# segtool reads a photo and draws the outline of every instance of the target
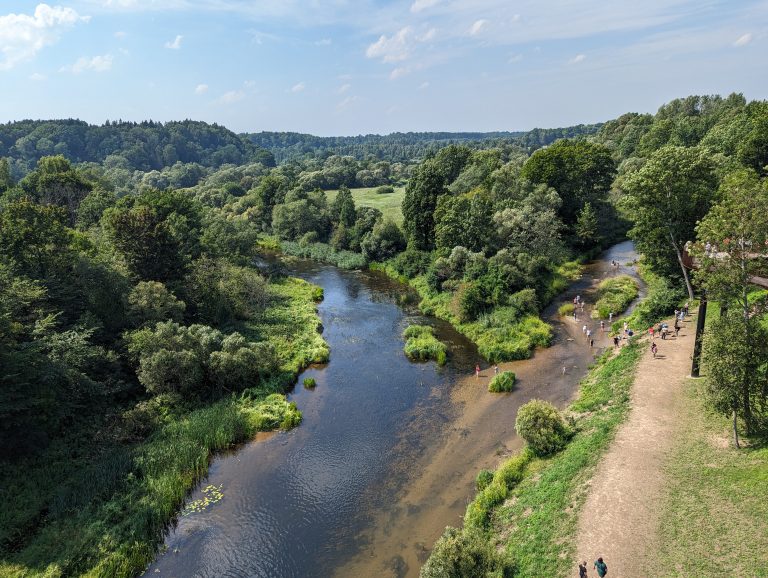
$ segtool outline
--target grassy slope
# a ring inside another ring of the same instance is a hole
[[[354,201],[357,207],[364,206],[379,209],[383,214],[385,218],[387,217],[391,219],[399,225],[402,224],[403,219],[401,207],[405,192],[405,187],[395,187],[395,192],[390,194],[378,194],[374,191],[379,187],[371,188],[355,188],[351,190]],[[326,193],[329,203],[333,202],[338,192],[338,190],[326,191]]]
[[[661,532],[662,547],[657,557],[666,576],[768,576],[768,447],[764,440],[737,451],[732,447],[731,420],[711,411],[706,405],[706,363],[700,380],[691,380],[687,388],[687,412],[680,417],[684,421],[683,434],[669,460],[666,471],[668,486],[663,506]],[[708,325],[719,316],[719,304],[710,302],[707,318]],[[756,290],[752,293],[756,298],[766,292]]]
[[[288,278],[272,285],[272,307],[247,330],[273,342],[281,361],[281,374],[270,383],[171,419],[144,442],[129,447],[116,443],[107,432],[108,421],[82,424],[54,442],[45,453],[0,472],[0,576],[136,576],[152,558],[167,525],[180,509],[187,494],[207,471],[211,454],[248,439],[257,431],[295,426],[300,420],[300,413],[279,394],[305,364],[328,359],[328,347],[317,332],[318,322],[314,302],[318,289],[303,281]]]

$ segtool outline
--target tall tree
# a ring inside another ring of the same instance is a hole
[[[447,193],[445,178],[441,167],[431,159],[419,166],[410,180],[406,189],[402,205],[404,221],[403,226],[409,241],[415,248],[423,250],[431,250],[434,246],[434,233],[435,225],[434,214],[439,196]]]
[[[728,323],[738,325],[738,329],[728,328],[730,344],[721,344],[715,339],[710,346],[711,352],[707,359],[708,363],[722,363],[716,356],[741,354],[741,358],[733,362],[731,372],[711,373],[710,380],[718,390],[737,388],[728,398],[739,402],[738,414],[744,419],[747,433],[752,431],[754,409],[764,406],[767,394],[765,368],[767,361],[765,347],[755,350],[755,343],[768,341],[757,320],[766,312],[765,299],[751,299],[750,294],[754,277],[768,277],[768,182],[761,183],[754,172],[744,170],[728,176],[721,187],[722,199],[697,226],[698,242],[691,251],[699,258],[701,267],[696,274],[697,281],[708,291],[710,298],[718,301],[729,310]],[[754,396],[760,397],[757,404]]]
[[[716,197],[718,181],[715,171],[715,162],[707,149],[666,146],[655,152],[643,166],[624,181],[625,207],[634,224],[630,234],[652,268],[662,275],[674,277],[676,271],[685,282],[690,300],[694,298],[692,284],[687,270],[684,265],[682,252],[686,242],[694,239],[696,223],[706,215]]]
[[[566,226],[573,226],[576,221],[578,213],[588,201],[594,206],[604,201],[617,171],[609,150],[601,145],[587,142],[563,139],[546,148],[536,151],[526,162],[521,171],[520,176],[534,183],[547,185],[555,189],[562,199],[560,214]]]

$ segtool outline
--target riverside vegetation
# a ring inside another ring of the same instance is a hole
[[[281,396],[303,366],[328,359],[314,308],[322,290],[252,266],[257,253],[268,246],[350,268],[372,267],[411,285],[420,296],[420,310],[447,320],[474,342],[489,362],[524,358],[551,340],[551,331],[538,315],[578,272],[580,261],[628,234],[644,256],[642,266],[650,292],[629,318],[640,329],[703,287],[732,313],[728,343],[705,342],[708,405],[732,420],[734,443],[760,444],[765,427],[767,357],[762,336],[766,300],[751,297],[749,275],[768,276],[762,256],[768,249],[768,193],[766,187],[768,103],[733,96],[694,96],[669,102],[654,115],[627,114],[601,125],[525,133],[400,135],[323,139],[289,133],[238,134],[203,123],[111,123],[97,128],[78,121],[27,121],[0,126],[0,402],[3,510],[0,516],[0,573],[11,575],[133,575],[152,557],[162,534],[205,469],[212,452],[248,438],[257,429],[295,426],[300,414]],[[562,451],[546,458],[527,453],[496,472],[473,518],[487,535],[453,530],[434,550],[453,556],[466,576],[475,560],[496,560],[492,544],[503,544],[519,573],[527,574],[533,551],[542,559],[543,575],[559,573],[556,555],[567,484],[536,484],[533,480],[565,480],[602,450],[605,420],[619,420],[634,349],[603,361],[583,391],[588,400],[619,396],[594,416],[593,430],[573,423],[574,436]],[[530,500],[551,500],[549,523],[537,527],[538,515],[507,526],[532,487]],[[681,264],[686,241],[707,272],[691,277]],[[609,309],[631,299],[629,284],[606,290]],[[403,195],[400,215],[393,211],[394,195]],[[513,527],[528,534],[501,539]],[[371,187],[393,186],[394,193],[371,191]],[[375,204],[387,200],[388,219]],[[504,505],[511,491],[519,500]]]

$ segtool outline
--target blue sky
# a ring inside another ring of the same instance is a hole
[[[768,0],[617,0],[600,2],[581,0],[186,0],[73,0],[47,4],[12,0],[0,2],[0,122],[29,118],[78,118],[99,124],[108,119],[169,121],[188,118],[220,123],[236,131],[286,130],[325,135],[342,135],[404,131],[490,131],[562,126],[606,120],[628,111],[651,112],[672,98],[693,94],[743,92],[748,99],[768,99]]]

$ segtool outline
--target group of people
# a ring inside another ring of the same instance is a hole
[[[608,568],[602,557],[599,557],[594,563],[593,567],[596,571],[599,578],[604,578],[608,572]],[[588,578],[587,569],[587,562],[583,561],[579,566],[579,578]]]

